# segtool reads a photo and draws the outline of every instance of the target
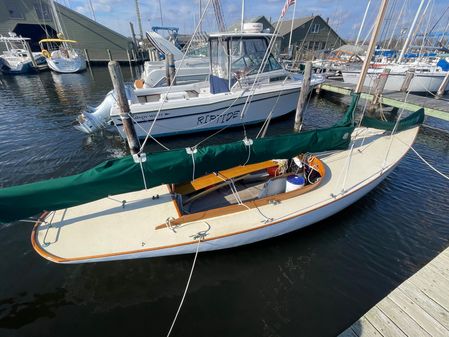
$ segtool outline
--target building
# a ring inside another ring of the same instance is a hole
[[[79,43],[76,48],[87,50],[91,61],[105,61],[109,59],[107,50],[109,50],[114,60],[124,61],[128,59],[127,50],[131,51],[134,47],[132,40],[94,21],[83,15],[55,2],[62,26],[65,31],[65,38],[77,40]],[[0,34],[7,36],[9,31],[25,37],[31,38],[31,47],[33,51],[40,51],[38,41],[47,37],[56,37],[57,33],[52,17],[50,4],[48,0],[0,0]],[[3,50],[3,46],[0,46],[0,50]]]
[[[346,42],[328,25],[328,20],[324,20],[319,16],[310,16],[308,17],[297,18],[293,20],[293,30],[291,20],[280,22],[279,35],[283,38],[281,44],[281,52],[287,54],[288,50],[290,34],[292,30],[292,47],[293,52],[298,51],[318,51],[331,50],[339,47]]]

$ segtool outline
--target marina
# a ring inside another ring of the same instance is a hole
[[[0,0],[7,13],[0,15],[0,34],[6,29],[9,37],[1,37],[6,49],[1,57],[0,103],[0,248],[4,262],[0,266],[0,336],[110,336],[183,335],[246,336],[449,336],[448,268],[449,214],[447,199],[449,175],[449,61],[446,46],[449,41],[449,7],[438,0],[412,0],[409,6],[394,0],[381,0],[371,8],[371,0],[348,11],[364,13],[360,25],[352,25],[355,42],[349,39],[349,24],[315,13],[297,19],[297,0],[257,5],[263,15],[247,18],[254,9],[243,0],[238,18],[226,1],[210,0],[194,5],[193,27],[181,29],[172,24],[173,4],[158,2],[158,14],[148,14],[146,5],[135,0],[132,13],[138,24],[117,17],[118,12],[131,13],[124,5],[88,2],[77,7],[52,0],[18,3]],[[99,23],[115,16],[119,32],[130,31],[128,38]],[[270,6],[280,17],[265,16]],[[105,50],[99,63],[94,59]]]

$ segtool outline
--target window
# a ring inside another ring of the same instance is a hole
[[[52,17],[50,9],[48,5],[42,1],[39,1],[34,3],[34,7],[38,18],[40,20],[52,20]]]
[[[253,75],[257,73],[260,67],[268,46],[266,38],[248,38],[244,39],[233,39],[231,43],[231,53],[232,73],[238,78],[249,75]],[[272,55],[270,55],[263,71],[264,72],[276,70],[283,68],[280,65]]]
[[[12,19],[24,19],[24,16],[19,6],[18,1],[12,0],[6,0],[5,3],[7,9],[9,14],[9,17]]]
[[[311,33],[319,33],[320,29],[320,24],[315,24],[312,26],[312,30]]]

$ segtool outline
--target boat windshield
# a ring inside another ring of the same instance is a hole
[[[259,37],[257,38],[244,38],[232,39],[230,48],[231,66],[231,71],[237,80],[248,75],[255,75],[259,70],[268,47],[268,42],[266,38]],[[262,72],[267,72],[282,69],[281,65],[277,62],[275,58],[270,54],[267,62]]]
[[[210,39],[210,56],[211,72],[210,81],[212,93],[228,92],[233,84],[246,76],[257,74],[261,66],[263,59],[268,47],[268,42],[265,37],[243,36],[235,37],[219,37]],[[262,72],[267,72],[282,69],[282,67],[271,54]]]

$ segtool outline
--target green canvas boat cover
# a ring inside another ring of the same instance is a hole
[[[346,149],[349,144],[354,127],[334,127],[285,135],[255,139],[251,145],[246,145],[243,141],[197,148],[195,153],[189,154],[185,148],[155,153],[146,154],[147,160],[142,164],[148,188],[163,184],[182,183],[191,181],[193,176],[193,159],[195,166],[195,177],[230,168],[239,165],[255,163],[277,158],[291,158],[301,153],[308,152],[319,152],[331,150]],[[112,195],[145,189],[140,165],[135,163],[131,155],[119,159],[109,160],[93,168],[79,174],[22,185],[0,189],[0,222],[8,222],[29,217],[37,214],[44,210],[50,211],[67,208],[100,199]]]
[[[425,112],[423,108],[422,108],[402,119],[398,123],[395,121],[384,121],[373,118],[367,117],[365,116],[362,120],[361,125],[367,127],[384,130],[390,131],[394,130],[396,123],[397,124],[396,129],[397,132],[422,124],[425,116]]]
[[[359,95],[353,95],[352,102],[341,121],[331,128],[306,131],[299,133],[256,139],[249,143],[242,141],[196,148],[193,152],[181,149],[146,154],[146,160],[142,164],[146,184],[148,188],[166,184],[184,183],[201,176],[240,165],[255,163],[278,158],[291,158],[301,153],[309,152],[313,153],[334,150],[343,150],[348,148],[354,127],[353,116]],[[140,165],[135,163],[131,155],[119,159],[109,160],[87,171],[74,175],[0,189],[0,222],[9,222],[35,215],[45,210],[50,211],[76,206],[112,195],[130,192],[144,189],[143,177]],[[398,130],[421,124],[425,113],[419,110],[398,123]],[[364,117],[363,125],[392,131],[395,123],[376,121]]]

